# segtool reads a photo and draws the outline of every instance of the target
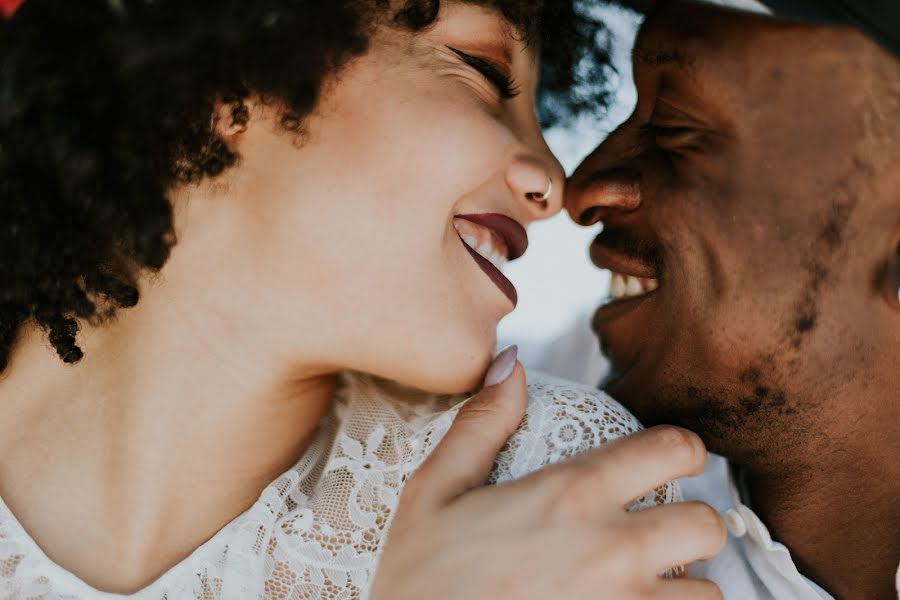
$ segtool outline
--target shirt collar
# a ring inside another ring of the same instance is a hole
[[[799,572],[786,546],[772,539],[770,531],[750,507],[750,497],[744,474],[731,465],[728,471],[728,483],[732,507],[723,516],[727,526],[732,535],[742,539],[751,561],[761,563],[777,572],[793,587],[808,590],[824,600],[834,600],[833,596]]]

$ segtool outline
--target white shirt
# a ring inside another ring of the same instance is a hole
[[[438,397],[363,376],[347,374],[339,386],[330,414],[320,425],[312,443],[297,464],[263,490],[256,503],[156,581],[128,598],[135,600],[269,600],[282,599],[357,600],[364,597],[403,484],[445,434],[460,407],[462,398]],[[598,390],[529,373],[529,402],[524,421],[497,458],[489,481],[495,483],[524,476],[542,467],[638,430],[640,426],[631,414]],[[46,557],[0,498],[0,597],[4,600],[80,600],[124,598],[96,590]],[[679,499],[676,486],[670,485],[637,501],[634,509]],[[202,485],[186,494],[203,494]]]
[[[714,560],[691,565],[687,571],[691,577],[709,579],[717,583],[727,600],[834,600],[832,596],[800,573],[793,562],[787,547],[772,540],[766,527],[754,512],[742,502],[727,462],[724,458],[710,454],[706,470],[700,477],[684,479],[681,483],[686,500],[701,500],[711,505],[722,514],[729,531],[727,546]]]

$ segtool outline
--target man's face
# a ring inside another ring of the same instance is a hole
[[[614,369],[605,387],[647,423],[672,422],[698,430],[713,450],[728,451],[734,460],[757,460],[765,448],[780,451],[813,429],[825,439],[845,436],[867,407],[846,401],[866,388],[897,390],[899,333],[895,291],[886,291],[886,273],[895,267],[900,239],[900,169],[883,106],[872,101],[881,74],[897,65],[863,35],[851,29],[798,25],[672,0],[647,18],[634,51],[634,74],[639,97],[635,112],[576,170],[567,189],[570,216],[584,225],[603,221],[603,230],[590,249],[595,264],[612,271],[618,299],[600,308],[593,323]]]

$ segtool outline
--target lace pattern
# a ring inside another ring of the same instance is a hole
[[[256,503],[154,583],[129,597],[138,600],[175,600],[185,598],[214,600],[258,598],[268,600],[355,600],[363,598],[404,483],[449,429],[461,403],[460,399],[430,395],[362,375],[347,374],[342,378],[331,414],[323,421],[309,449],[296,465],[266,487]],[[529,406],[523,423],[498,456],[489,483],[496,483],[519,477],[571,456],[641,429],[635,418],[617,403],[594,389],[529,373]],[[24,531],[0,499],[0,600],[74,600],[124,598],[95,590],[50,561]],[[635,502],[633,509],[680,500],[678,488],[672,483]]]

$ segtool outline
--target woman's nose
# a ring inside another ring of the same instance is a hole
[[[565,175],[562,168],[556,160],[546,161],[536,159],[523,158],[513,161],[507,170],[506,175],[507,184],[518,202],[531,220],[545,219],[554,215],[562,209],[562,201],[565,182]]]

